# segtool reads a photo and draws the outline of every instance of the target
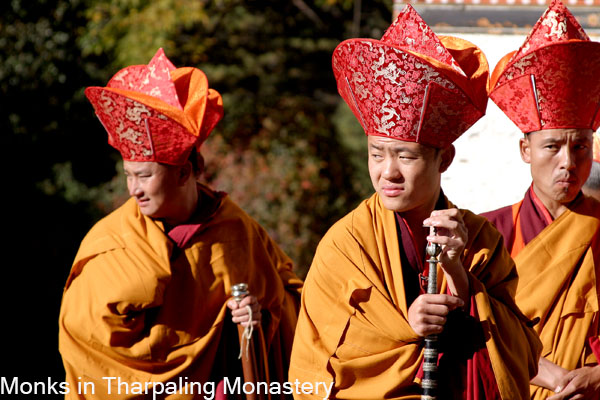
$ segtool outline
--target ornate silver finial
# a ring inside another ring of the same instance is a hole
[[[240,302],[243,298],[249,294],[248,289],[248,284],[246,283],[240,283],[233,285],[231,288],[233,298],[238,302]]]
[[[441,254],[442,248],[438,243],[434,243],[428,242],[427,246],[426,247],[426,254],[432,258],[436,258]],[[431,227],[433,231],[433,235],[437,235],[437,231],[436,227]]]

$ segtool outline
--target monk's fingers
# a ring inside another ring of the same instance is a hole
[[[460,250],[464,249],[465,245],[465,241],[462,237],[458,236],[454,237],[437,235],[435,236],[428,236],[427,241],[432,243],[436,243],[443,246],[443,247],[446,252],[450,250]]]
[[[439,210],[435,210],[431,213],[429,217],[423,221],[423,225],[425,226],[450,229],[451,230],[458,229],[459,226],[464,226],[464,222],[462,217],[462,213],[458,209],[454,208],[454,209]]]
[[[580,370],[573,370],[566,374],[559,382],[555,390],[556,394],[548,398],[554,400],[570,399],[585,398],[585,388],[582,384],[581,380],[578,376]]]
[[[575,385],[568,385],[562,389],[561,390],[561,391],[552,396],[548,397],[547,400],[563,400],[567,399],[571,400],[576,399],[584,399],[583,394],[579,393],[577,393],[577,389]]]
[[[446,321],[446,315],[453,309],[461,306],[465,303],[459,298],[443,294],[422,294],[410,306],[408,312],[408,321],[412,329],[420,336],[426,336],[432,334],[436,334],[441,332]]]
[[[258,303],[257,299],[255,296],[251,295],[247,295],[240,301],[239,302],[233,299],[228,300],[227,305],[227,307],[233,310],[240,308],[244,308],[247,305],[251,305]]]
[[[451,208],[449,209],[433,210],[431,214],[430,213],[430,218],[437,217],[447,217],[459,220],[463,221],[462,220],[462,213],[459,209],[455,208]]]
[[[252,323],[251,323],[254,328],[256,328],[260,325],[260,321],[257,321],[253,320]],[[247,321],[245,322],[240,323],[240,325],[242,325],[244,327],[248,326],[248,322]]]
[[[232,317],[232,321],[237,324],[239,324],[245,327],[248,326],[249,320],[248,315],[247,315],[243,317]],[[253,319],[251,322],[254,327],[258,326],[260,323],[260,318],[258,319]]]
[[[435,234],[431,233],[427,236],[427,241],[431,243],[436,243],[450,249],[455,249],[462,250],[465,246],[468,237],[468,233],[465,227],[461,226],[457,226],[455,230],[443,229],[438,230]]]
[[[254,304],[258,304],[258,301],[256,297],[252,295],[247,295],[239,302],[239,306],[242,307],[249,305],[253,306]]]
[[[445,318],[452,309],[448,306],[444,304],[426,304],[418,310],[421,315],[431,323],[441,323],[441,324],[445,323]],[[444,320],[440,322],[438,318],[443,318]]]
[[[423,337],[435,334],[440,334],[443,330],[443,323],[442,325],[436,324],[418,324],[414,326],[412,324],[411,326],[413,329],[418,335]]]
[[[430,228],[430,232],[433,233],[433,227],[435,227],[437,231],[437,234],[442,234],[447,235],[460,229],[461,225],[459,221],[453,219],[449,219],[445,217],[432,219],[433,224]]]
[[[232,315],[232,320],[237,323],[249,321],[250,317],[249,313],[244,315]],[[252,315],[252,320],[255,321],[260,321],[261,319],[261,313],[257,313]]]
[[[442,315],[441,314],[431,313],[420,314],[420,319],[417,321],[420,323],[427,326],[432,326],[434,325],[442,327],[446,323],[446,319],[445,315],[447,315],[447,313]]]
[[[408,322],[412,329],[420,336],[427,336],[427,335],[440,333],[443,329],[446,318],[441,316],[423,314],[409,308]]]
[[[243,306],[245,307],[239,307],[236,309],[231,311],[232,316],[240,316],[249,315],[250,311],[248,310],[248,306]],[[256,303],[250,306],[250,307],[253,317],[260,314],[260,304]]]
[[[410,312],[412,310],[414,322],[421,323],[441,324],[445,323],[445,316],[451,311],[449,307],[444,304],[430,303],[426,301],[420,301],[418,297],[409,308]],[[421,298],[428,295],[422,295]]]
[[[456,308],[461,307],[465,304],[459,297],[453,296],[446,294],[423,294],[418,297],[413,304],[418,303],[416,302],[422,303],[421,307],[426,306],[422,304],[431,305],[442,305],[447,307],[450,311]]]
[[[443,221],[443,224],[441,224],[439,229],[437,229],[437,235],[440,236],[458,237],[466,239],[468,236],[468,231],[465,224],[462,221],[451,220],[447,221]]]
[[[232,315],[232,321],[235,323],[244,323],[249,321],[250,319],[250,315],[248,312],[244,313],[236,313],[233,310]],[[256,322],[260,322],[262,317],[262,313],[258,312],[253,312],[252,315],[252,321]],[[239,311],[241,310],[237,310],[235,311]]]
[[[228,308],[232,310],[236,310],[238,307],[238,303],[234,299],[230,299],[226,304]]]
[[[445,302],[444,304],[451,310],[453,310],[464,306],[465,305],[464,301],[460,298],[455,296],[449,295],[443,295],[446,296]]]

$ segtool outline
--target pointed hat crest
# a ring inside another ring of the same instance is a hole
[[[210,132],[223,115],[222,99],[218,92],[208,88],[208,82],[203,72],[195,68],[176,68],[168,59],[163,50],[159,49],[148,65],[137,65],[124,68],[115,74],[105,87],[89,87],[84,92],[92,104],[98,117],[108,133],[109,143],[120,152],[125,161],[151,161],[174,165],[182,165],[186,161],[194,147],[199,148]]]
[[[546,129],[569,128],[597,129],[600,124],[600,117],[598,113],[600,105],[600,81],[597,77],[600,72],[600,43],[591,41],[576,19],[560,0],[553,0],[549,7],[537,22],[521,47],[515,52],[507,54],[495,67],[491,80],[491,90],[490,97],[517,126],[525,133]]]
[[[449,145],[483,115],[487,106],[488,65],[482,52],[474,45],[464,40],[451,37],[437,37],[412,6],[407,5],[380,40],[368,39],[349,39],[338,45],[333,54],[332,64],[339,92],[361,124],[367,135],[385,136],[407,141],[412,141],[439,148]]]

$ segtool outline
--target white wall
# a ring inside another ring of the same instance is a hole
[[[442,187],[449,199],[461,208],[466,208],[478,213],[491,210],[520,201],[531,182],[529,167],[519,157],[518,142],[522,135],[520,131],[490,99],[486,115],[475,124],[455,142],[457,154],[453,163],[446,173],[442,175]],[[448,35],[461,37],[472,42],[482,49],[488,59],[491,72],[503,55],[519,48],[527,35],[502,35],[449,33]]]

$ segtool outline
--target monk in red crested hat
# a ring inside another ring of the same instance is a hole
[[[490,97],[523,132],[525,136],[519,141],[522,160],[530,165],[533,182],[521,202],[483,214],[502,232],[507,247],[515,261],[519,277],[516,295],[516,303],[528,318],[540,321],[534,326],[543,344],[543,350],[539,365],[539,373],[531,383],[531,399],[599,398],[600,390],[600,346],[598,324],[600,320],[597,275],[600,264],[600,206],[597,201],[582,194],[582,187],[586,181],[592,164],[593,134],[600,124],[600,43],[591,41],[575,18],[560,0],[554,0],[536,24],[520,49],[505,56],[496,67],[492,77]]]
[[[226,377],[233,382],[242,375],[236,324],[262,327],[268,354],[258,361],[270,362],[271,381],[285,382],[302,282],[293,274],[291,261],[269,237],[265,231],[225,195],[198,183],[197,178],[204,168],[199,148],[223,115],[221,95],[210,87],[203,72],[195,68],[175,68],[160,48],[148,65],[130,66],[118,72],[105,87],[89,87],[85,92],[107,132],[109,143],[121,153],[131,199],[98,222],[85,237],[76,256],[64,290],[59,321],[59,346],[70,390],[66,397],[76,399],[163,398],[167,399],[230,398],[222,386]],[[251,294],[238,302],[231,300],[231,286],[245,282]]]
[[[325,382],[330,388],[329,399],[419,399],[422,389],[437,391],[439,398],[464,399],[523,399],[529,396],[529,381],[537,372],[540,342],[514,303],[513,294],[517,283],[514,265],[497,230],[483,218],[455,207],[441,191],[441,174],[451,165],[455,152],[453,142],[484,114],[487,102],[488,66],[483,53],[473,44],[455,37],[437,37],[409,4],[380,40],[352,39],[342,42],[333,53],[333,68],[339,92],[363,127],[367,136],[369,170],[375,193],[332,227],[320,243],[304,286],[290,369],[290,380]],[[429,276],[426,248],[440,247],[437,285],[427,294]],[[424,338],[439,334],[439,360],[430,349],[424,350]],[[295,394],[298,399],[323,399],[323,392]],[[431,379],[429,372],[437,364],[437,380]]]

